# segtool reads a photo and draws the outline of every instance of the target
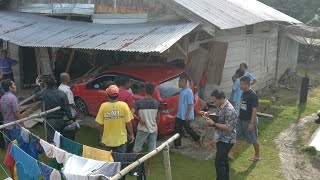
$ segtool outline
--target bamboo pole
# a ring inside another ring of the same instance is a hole
[[[13,125],[17,123],[19,123],[30,120],[37,117],[42,116],[47,114],[58,110],[62,108],[60,106],[55,108],[54,108],[47,111],[32,115],[28,117],[9,123],[7,123],[5,124],[0,126],[0,129],[4,129],[6,127]]]
[[[173,136],[154,150],[144,156],[138,160],[134,162],[128,166],[112,177],[111,176],[110,180],[118,180],[122,178],[123,176],[127,174],[133,169],[140,165],[147,160],[157,154],[161,151],[166,147],[168,147],[170,143],[171,143],[175,140],[181,136],[178,134],[176,134]]]
[[[170,156],[169,149],[169,145],[168,145],[164,148],[163,152],[164,160],[165,172],[166,178],[164,179],[168,180],[172,180],[171,169]]]

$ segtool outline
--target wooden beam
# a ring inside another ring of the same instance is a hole
[[[68,74],[69,71],[74,58],[74,55],[76,50],[74,49],[72,49],[70,54],[69,57],[65,72],[67,72]]]
[[[177,48],[181,51],[184,56],[187,57],[188,53],[181,47],[179,43],[177,43],[175,44]]]

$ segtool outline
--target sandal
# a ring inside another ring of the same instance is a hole
[[[250,161],[257,162],[262,159],[260,157],[256,157],[254,156],[248,159]]]

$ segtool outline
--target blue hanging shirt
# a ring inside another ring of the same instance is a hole
[[[43,162],[38,162],[39,167],[41,171],[42,176],[43,174],[44,180],[50,180],[50,176],[53,170],[54,169],[50,167],[45,164],[41,163]]]
[[[22,137],[23,136],[19,135],[16,140],[17,140],[19,147],[25,152],[29,155],[37,160],[38,160],[38,155],[44,153],[44,150],[40,144],[39,145],[38,139],[34,139],[37,137],[32,136],[34,137],[30,138],[29,142],[24,142]]]
[[[10,154],[14,159],[16,163],[17,173],[18,179],[25,180],[38,180],[39,177],[41,173],[39,168],[37,160],[33,158],[18,147],[18,146],[14,144],[13,143],[10,152]]]

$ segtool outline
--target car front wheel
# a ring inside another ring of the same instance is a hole
[[[81,98],[77,98],[75,101],[75,104],[77,108],[78,108],[81,115],[85,116],[89,115],[89,112],[87,107],[85,103]]]

